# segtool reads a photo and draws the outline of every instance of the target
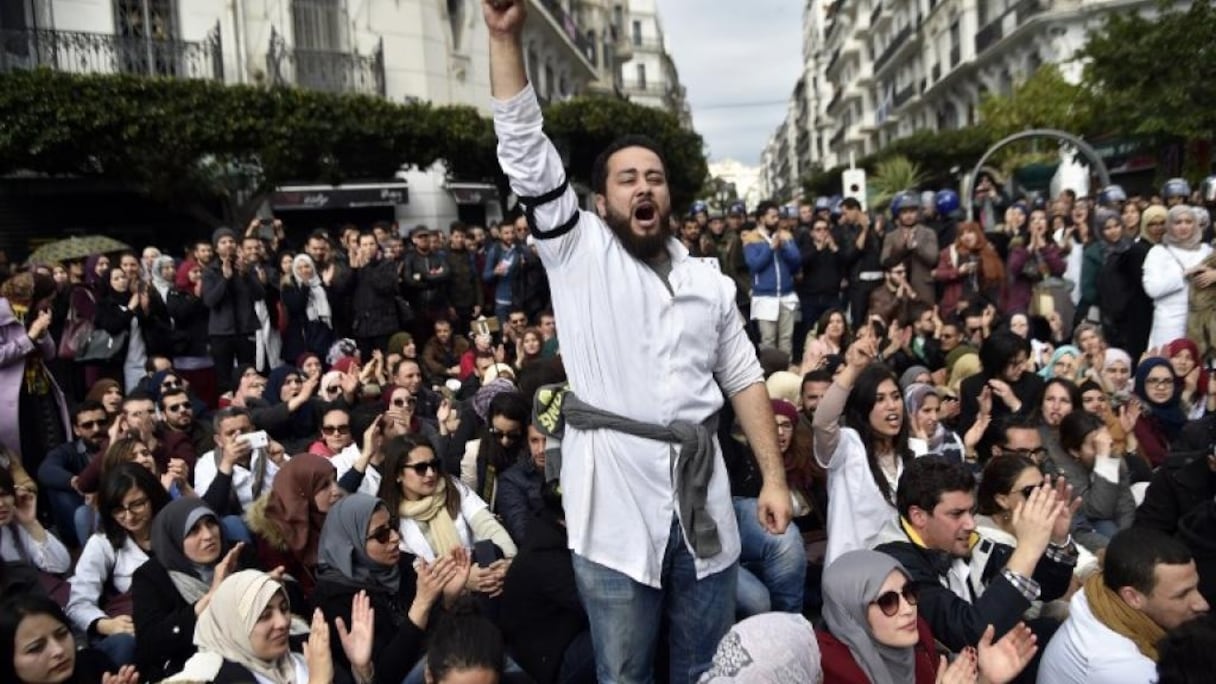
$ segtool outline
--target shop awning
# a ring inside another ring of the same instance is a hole
[[[401,182],[355,184],[283,186],[276,189],[271,198],[271,202],[273,210],[298,210],[354,208],[402,205],[409,203],[408,184]]]

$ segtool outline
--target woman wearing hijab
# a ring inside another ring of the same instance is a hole
[[[337,618],[349,624],[354,610],[359,610],[359,595],[374,613],[375,635],[370,654],[377,680],[383,682],[401,682],[420,659],[431,610],[442,595],[453,599],[463,591],[470,567],[468,555],[445,558],[431,565],[399,552],[400,536],[385,504],[375,497],[365,494],[353,494],[336,503],[329,512],[321,532],[317,584],[312,603],[322,610],[333,625]],[[331,646],[338,682],[350,663],[340,646],[337,627],[331,628]]]
[[[267,568],[283,566],[289,576],[297,582],[304,597],[309,599],[315,586],[320,532],[330,507],[342,497],[342,491],[337,487],[335,469],[327,459],[311,454],[299,454],[286,462],[274,477],[272,489],[254,502],[245,515],[245,521],[254,538],[260,566]]]
[[[202,285],[202,266],[191,260],[187,260],[177,267],[172,289],[168,293],[166,305],[174,325],[172,365],[190,382],[191,388],[208,407],[213,408],[218,405],[219,395],[214,362],[207,350],[209,311],[201,299]]]
[[[197,620],[194,637],[198,652],[187,661],[182,671],[163,681],[168,683],[205,682],[216,684],[307,684],[334,679],[328,627],[320,610],[314,611],[309,635],[303,654],[291,652],[288,638],[292,617],[288,597],[282,585],[273,576],[257,570],[243,570],[225,578]],[[338,628],[344,650],[366,673],[371,664],[361,656],[370,652],[370,641],[373,636],[368,614],[360,614],[358,626],[352,625],[349,634],[344,625]],[[370,677],[358,681],[371,681]]]
[[[305,253],[294,256],[291,265],[291,273],[283,276],[280,290],[281,298],[288,320],[283,327],[282,359],[289,364],[303,353],[325,354],[333,341],[332,313],[328,297],[321,279],[310,256]]]
[[[823,615],[826,629],[816,633],[821,655],[824,681],[834,684],[935,684],[940,670],[961,678],[948,681],[975,681],[976,669],[984,681],[996,684],[1010,681],[1029,663],[1037,647],[1029,629],[1022,624],[1014,628],[994,645],[992,627],[985,632],[976,650],[968,648],[947,667],[945,656],[937,656],[933,635],[926,622],[918,616],[916,587],[902,566],[891,556],[871,550],[855,550],[843,554],[825,569],[822,584],[824,602]]]
[[[1213,389],[1208,372],[1200,363],[1201,357],[1198,345],[1189,339],[1182,338],[1171,341],[1162,350],[1163,355],[1169,360],[1176,377],[1181,381],[1183,386],[1181,398],[1184,410],[1191,420],[1199,420],[1216,409],[1216,395],[1211,394]]]
[[[1170,445],[1180,434],[1187,421],[1181,399],[1183,383],[1178,380],[1168,360],[1158,357],[1144,360],[1136,370],[1135,392],[1141,403],[1141,413],[1135,424],[1134,433],[1141,454],[1155,467],[1162,465],[1169,451]]]
[[[321,401],[314,396],[322,380],[318,375],[307,379],[296,367],[283,365],[272,370],[266,382],[265,390],[260,399],[246,399],[246,406],[251,410],[253,422],[258,429],[265,430],[275,440],[283,444],[289,453],[306,451],[317,431],[315,403]]]
[[[1191,288],[1206,289],[1216,283],[1216,270],[1205,268],[1201,263],[1212,254],[1212,247],[1202,242],[1202,235],[1194,208],[1178,204],[1170,209],[1167,216],[1166,230],[1161,243],[1150,249],[1144,261],[1142,280],[1144,290],[1153,301],[1153,324],[1148,343],[1150,348],[1163,346],[1174,339],[1186,337]]]
[[[909,443],[914,452],[919,453],[935,454],[955,463],[963,463],[967,453],[974,453],[976,447],[983,435],[984,427],[978,419],[967,434],[965,440],[941,423],[940,414],[942,402],[934,387],[924,383],[913,383],[903,390],[910,429]]]
[[[734,625],[719,644],[710,668],[700,679],[700,684],[724,684],[740,682],[751,684],[786,684],[792,682],[807,684],[819,684],[823,679],[818,643],[812,626],[803,616],[786,613],[766,613],[748,618]]]
[[[148,285],[143,289],[147,297],[140,302],[145,312],[141,324],[148,356],[161,356],[172,358],[175,352],[174,345],[174,324],[168,306],[169,295],[173,288],[176,271],[173,258],[168,256],[158,256],[152,263],[149,273]]]
[[[206,608],[226,575],[242,568],[253,567],[256,559],[240,545],[233,547],[223,537],[217,516],[200,498],[182,498],[169,503],[154,519],[152,525],[152,557],[135,571],[131,585],[135,630],[139,637],[136,643],[136,662],[138,670],[149,681],[158,681],[181,670],[185,663],[196,651],[193,639],[197,617]]]
[[[1073,345],[1064,345],[1055,349],[1047,364],[1039,370],[1039,375],[1045,380],[1056,378],[1061,378],[1072,382],[1076,382],[1083,356],[1081,351]]]

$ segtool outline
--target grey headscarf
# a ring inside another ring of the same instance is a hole
[[[318,557],[318,578],[370,590],[386,591],[395,595],[400,588],[400,574],[397,566],[387,566],[377,563],[367,556],[365,548],[371,519],[376,509],[384,506],[380,499],[364,493],[355,493],[345,497],[331,507],[327,515],[320,535]]]
[[[906,370],[899,378],[899,387],[906,392],[909,386],[916,382],[916,378],[923,374],[927,375],[931,375],[931,371],[926,367],[922,365],[913,365]]]
[[[153,286],[160,295],[163,301],[167,301],[167,295],[169,291],[173,286],[173,278],[167,279],[162,276],[161,271],[165,265],[173,265],[175,262],[171,256],[159,256],[152,263],[149,275]]]
[[[1199,217],[1192,206],[1184,205],[1177,205],[1169,209],[1167,216],[1167,227],[1162,239],[1163,244],[1189,251],[1197,249],[1202,242],[1203,231],[1199,224]],[[1191,237],[1184,241],[1180,240],[1173,235],[1173,228],[1182,214],[1190,214],[1195,225]]]
[[[189,603],[194,603],[209,591],[214,574],[215,563],[204,565],[193,562],[184,552],[184,541],[196,524],[204,518],[209,517],[218,524],[218,516],[198,497],[181,497],[169,503],[154,518],[151,530],[152,551],[155,558],[166,570],[182,598]],[[222,538],[221,530],[220,551],[217,561],[222,560],[229,548]]]
[[[915,680],[915,655],[912,648],[899,648],[884,646],[873,639],[867,616],[869,604],[878,597],[882,584],[893,569],[908,575],[901,565],[891,556],[873,550],[854,550],[841,555],[824,570],[822,580],[823,604],[823,616],[830,633],[849,648],[857,664],[873,684],[912,684]]]
[[[811,625],[802,615],[774,612],[753,616],[733,626],[718,646],[710,668],[700,679],[698,684],[784,684],[796,682],[800,684],[816,684],[822,680],[821,657],[817,640]]]

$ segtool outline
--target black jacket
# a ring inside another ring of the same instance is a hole
[[[397,262],[380,260],[353,271],[353,281],[352,298],[350,304],[353,311],[352,332],[356,337],[367,338],[391,335],[399,330],[395,298],[397,290]]]
[[[448,287],[448,295],[450,306],[460,309],[470,309],[476,306],[484,306],[483,298],[484,294],[480,274],[477,268],[475,255],[468,251],[449,251],[446,258],[450,273],[450,279]]]
[[[841,281],[848,273],[847,265],[852,261],[856,243],[852,241],[836,239],[838,248],[835,252],[827,248],[819,249],[809,233],[800,233],[796,240],[801,255],[802,277],[796,287],[798,295],[804,299],[823,296],[839,298]]]
[[[499,474],[497,482],[496,511],[511,537],[518,544],[522,544],[527,537],[532,519],[544,508],[542,493],[544,482],[544,474],[536,466],[530,456],[525,456],[517,462]]]
[[[1207,464],[1210,448],[1202,451],[1179,451],[1172,453],[1154,473],[1141,504],[1136,510],[1135,525],[1159,530],[1171,534],[1176,533],[1181,518],[1216,496],[1216,475]]]
[[[181,670],[187,660],[198,651],[193,642],[196,619],[194,604],[188,603],[177,590],[168,572],[162,564],[153,558],[148,560],[133,573],[131,587],[134,625],[139,636],[136,643],[136,666],[143,681],[158,681]],[[239,564],[240,568],[256,568],[256,556],[252,552],[252,545],[243,548]]]
[[[401,575],[400,589],[395,596],[380,590],[367,591],[374,614],[374,638],[372,653],[376,682],[396,683],[402,681],[422,656],[425,633],[408,619],[407,613],[415,595],[416,579],[412,564],[414,557],[403,553],[399,564]],[[336,683],[350,681],[350,664],[342,648],[336,626],[338,616],[349,626],[351,618],[351,601],[361,589],[352,585],[321,578],[318,582],[312,597],[314,605],[322,610],[330,627],[330,642]]]
[[[964,435],[974,423],[978,413],[978,398],[982,389],[988,378],[982,373],[963,380],[960,390],[961,404],[957,432]],[[1037,373],[1023,372],[1017,383],[1012,383],[1011,388],[1022,404],[1018,413],[1020,415],[1031,415],[1039,411],[1045,382]],[[992,404],[992,415],[993,421],[1012,413],[1002,400],[994,397]]]
[[[579,633],[588,629],[588,620],[579,598],[565,529],[548,513],[531,520],[529,535],[506,573],[499,623],[511,653],[518,664],[541,684],[548,684],[557,680],[565,651]]]
[[[255,302],[265,299],[266,292],[254,269],[250,267],[243,273],[234,269],[231,278],[224,278],[221,263],[217,258],[203,273],[202,301],[210,312],[208,334],[214,336],[253,335],[261,325],[254,309]]]
[[[174,324],[173,341],[173,356],[183,356],[204,357],[208,355],[207,337],[208,337],[210,313],[200,297],[195,296],[192,292],[185,292],[175,289],[170,291],[165,305]]]
[[[418,311],[433,311],[448,307],[448,285],[451,279],[452,273],[447,256],[442,253],[431,253],[424,255],[411,251],[404,256],[403,280],[409,294],[410,301]]]
[[[175,354],[174,345],[174,325],[166,301],[155,287],[147,287],[148,311],[141,316],[140,325],[149,358],[154,355],[165,356],[172,358]]]
[[[1001,572],[1013,551],[1012,547],[981,538],[975,549],[976,558],[986,556],[987,561],[979,577],[984,586],[980,597],[969,602],[957,596],[943,583],[952,561],[948,554],[916,545],[910,541],[889,542],[876,549],[893,557],[902,564],[919,590],[918,612],[928,622],[936,639],[954,652],[976,644],[989,624],[995,627],[995,639],[999,639],[1019,622],[1031,604]],[[1032,579],[1039,583],[1041,591],[1039,600],[1053,601],[1066,593],[1071,582],[1074,566],[1053,561],[1045,554],[1037,565]]]

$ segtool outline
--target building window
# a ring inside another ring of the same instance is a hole
[[[341,52],[343,48],[342,33],[344,24],[341,0],[292,0],[293,41],[296,48],[312,51]]]
[[[614,33],[618,35],[623,30],[624,24],[623,8],[619,3],[613,7],[613,17],[612,24]]]
[[[466,4],[466,0],[447,0],[448,17],[452,34],[452,44],[453,50],[459,51],[461,49],[466,16],[465,12]]]
[[[646,73],[645,65],[643,64],[636,65],[637,81],[637,87],[642,90],[645,90],[647,86]]]
[[[587,55],[591,63],[596,66],[600,66],[597,58],[597,42],[595,30],[588,30],[586,35],[587,47]]]
[[[132,73],[169,75],[175,73],[176,67],[171,52],[157,47],[176,40],[176,17],[172,0],[115,0],[116,32],[121,42],[119,59],[122,71]]]
[[[634,46],[638,46],[642,45],[642,25],[640,21],[632,21],[632,38]]]

